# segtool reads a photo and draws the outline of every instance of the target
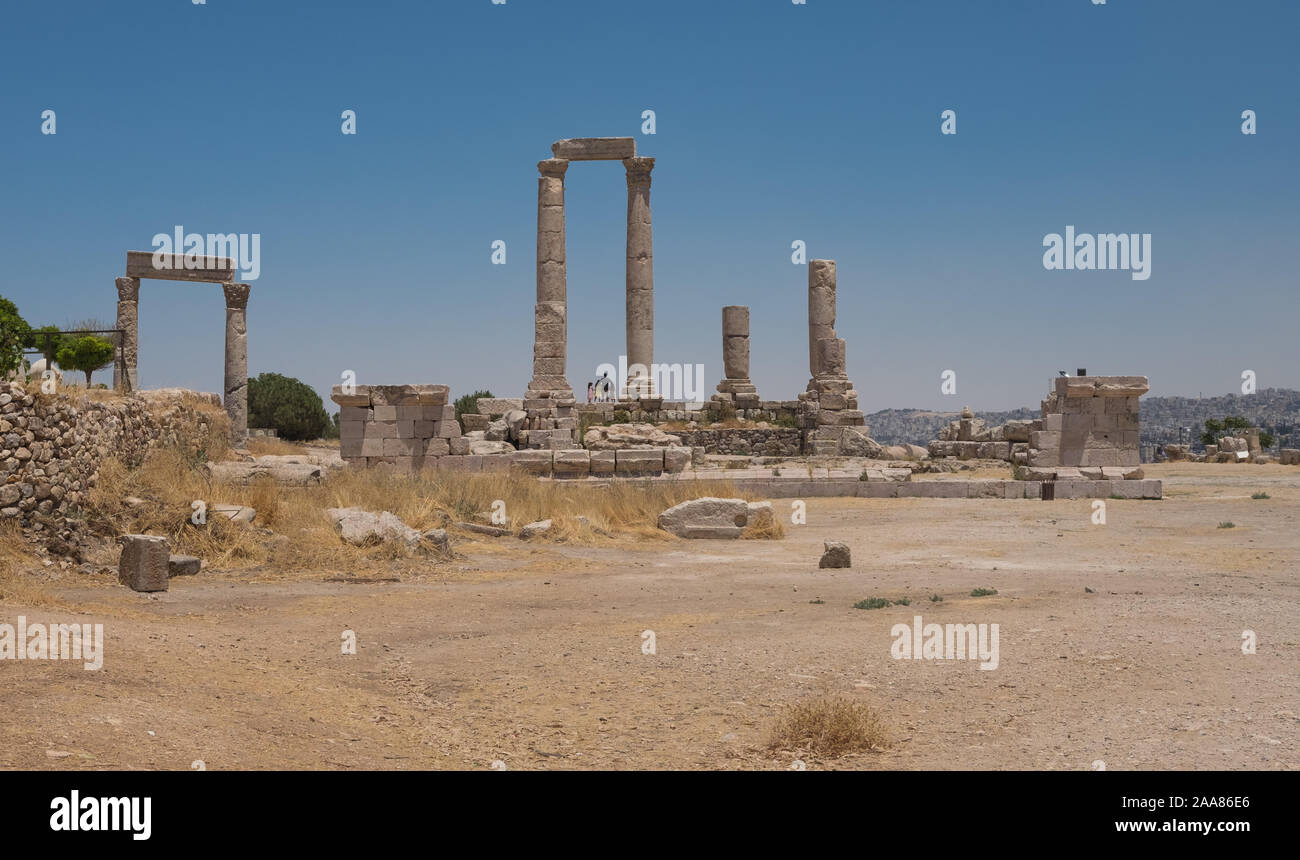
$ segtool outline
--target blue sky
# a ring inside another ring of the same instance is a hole
[[[750,304],[752,375],[763,397],[789,400],[807,384],[806,268],[790,263],[792,241],[839,263],[839,332],[864,411],[895,407],[1002,409],[1037,404],[1056,369],[1150,376],[1156,395],[1235,392],[1243,369],[1255,370],[1259,386],[1300,386],[1296,257],[1300,137],[1300,3],[1242,0],[954,0],[950,2],[615,0],[378,0],[339,2],[145,0],[8,4],[0,12],[0,254],[0,289],[34,325],[94,316],[111,322],[126,250],[147,250],[156,232],[261,233],[261,271],[249,304],[249,369],[299,376],[324,394],[350,368],[361,382],[437,382],[519,396],[531,375],[537,164],[560,137],[631,135],[654,158],[656,361],[704,364],[708,392],[721,376],[720,307]],[[619,163],[576,163],[568,171],[569,378],[576,389],[624,352],[625,177]],[[141,291],[141,384],[221,390],[224,306],[217,286],[146,280]],[[1065,230],[1152,234],[1152,277],[1139,282],[1122,271],[1045,271],[1042,237]],[[957,397],[940,395],[943,370],[957,371]],[[956,110],[958,134],[940,135],[940,113]],[[40,134],[42,110],[57,111],[57,135]],[[342,110],[357,111],[357,135],[340,134]],[[491,243],[507,241],[507,265],[491,265]],[[1244,109],[1257,112],[1258,134],[1240,133]],[[645,109],[656,111],[656,135],[640,134]]]

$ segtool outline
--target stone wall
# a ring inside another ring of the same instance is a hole
[[[463,435],[446,385],[421,384],[403,385],[380,385],[334,386],[330,398],[340,406],[340,455],[346,463],[370,467],[382,464],[392,465],[405,471],[419,471],[427,465],[435,465],[438,458],[453,455],[462,456],[470,453],[470,445]]]
[[[703,448],[707,454],[740,455],[756,455],[778,457],[798,457],[802,454],[804,432],[798,429],[778,428],[755,429],[741,428],[722,428],[679,431],[672,431],[672,435],[680,437],[684,446]]]
[[[0,384],[0,522],[18,521],[31,534],[44,538],[47,543],[67,539],[75,523],[68,519],[84,504],[88,492],[95,486],[102,463],[108,458],[120,459],[130,468],[140,465],[148,448],[167,445],[183,447],[196,458],[220,458],[229,444],[231,426],[217,394],[201,394],[174,389],[141,392],[131,396],[105,396],[105,400],[41,394],[35,384],[30,391],[19,383]]]
[[[1030,466],[1105,467],[1136,466],[1140,464],[1139,437],[1139,398],[1149,390],[1147,377],[1076,377],[1059,377],[1051,381],[1053,392],[1042,402],[1042,429],[1031,433]]]

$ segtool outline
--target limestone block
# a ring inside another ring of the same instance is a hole
[[[562,139],[553,143],[551,148],[554,159],[569,161],[602,160],[622,160],[636,158],[636,140],[632,137],[605,137],[595,138]]]
[[[615,472],[616,460],[616,451],[612,449],[607,450],[592,450],[590,454],[591,474],[598,475],[612,476]]]
[[[671,473],[679,473],[684,471],[690,465],[692,458],[691,450],[687,448],[674,448],[670,447],[663,450],[664,466],[664,471]]]
[[[585,477],[590,474],[591,464],[591,452],[582,449],[556,450],[553,456],[553,472],[556,477]]]
[[[510,469],[524,473],[543,476],[551,476],[553,468],[553,452],[549,450],[519,450],[510,455]]]
[[[658,527],[682,538],[738,538],[749,521],[750,513],[749,506],[743,499],[724,499],[713,497],[706,497],[683,502],[664,511],[658,517]]]
[[[616,472],[620,474],[649,474],[662,472],[664,468],[664,449],[620,449],[615,452]]]
[[[133,590],[140,592],[153,592],[166,591],[168,587],[170,551],[167,538],[158,536],[130,534],[121,537],[122,551],[119,562],[119,581]]]

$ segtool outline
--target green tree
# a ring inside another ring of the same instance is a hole
[[[56,353],[56,361],[62,371],[83,371],[86,376],[86,387],[90,389],[93,371],[112,365],[116,350],[114,344],[109,340],[92,335],[83,336],[65,338],[61,347]]]
[[[22,353],[31,332],[30,325],[22,318],[13,302],[0,295],[0,378],[6,377],[10,374],[26,368],[26,362]]]
[[[331,421],[318,394],[309,386],[298,379],[274,373],[264,373],[248,381],[248,421],[250,427],[273,428],[281,438],[288,440],[304,440],[322,438]]]
[[[1276,441],[1275,436],[1269,432],[1261,429],[1259,433],[1259,439],[1261,447],[1264,449],[1272,448]]]
[[[1216,445],[1220,434],[1224,431],[1224,423],[1215,419],[1206,419],[1204,426],[1205,430],[1201,436],[1201,441],[1203,445]]]
[[[456,399],[454,403],[457,421],[466,413],[477,413],[477,400],[480,398],[489,398],[494,397],[490,391],[483,390],[479,390]]]
[[[47,370],[50,364],[56,362],[58,353],[65,343],[65,339],[62,335],[59,326],[47,325],[31,331],[25,344],[27,348],[40,349],[47,363]]]

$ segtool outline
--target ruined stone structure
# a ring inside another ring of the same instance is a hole
[[[722,308],[722,327],[724,378],[716,387],[717,393],[711,399],[720,403],[729,403],[738,409],[758,409],[760,400],[755,387],[749,377],[750,341],[750,315],[748,306],[727,306]]]
[[[126,393],[138,390],[138,309],[140,281],[144,278],[222,284],[226,305],[224,404],[231,421],[231,445],[241,449],[247,442],[247,337],[246,309],[251,285],[235,282],[235,261],[222,257],[189,258],[190,265],[186,265],[186,254],[171,255],[170,266],[156,267],[153,253],[146,251],[127,251],[126,277],[116,279],[117,297],[117,328],[123,332],[122,361],[114,368],[114,388]]]
[[[621,160],[625,166],[628,192],[626,256],[626,330],[629,379],[620,381],[622,397],[653,396],[650,370],[653,359],[654,304],[653,251],[650,204],[651,173],[655,159],[636,156],[635,138],[584,138],[557,141],[552,147],[553,158],[539,162],[537,264],[537,295],[535,309],[534,371],[526,396],[528,400],[551,399],[572,404],[573,391],[566,377],[567,343],[567,280],[566,267],[564,177],[571,161]],[[554,419],[561,415],[538,415],[529,418]]]
[[[463,437],[454,406],[449,401],[449,387],[445,385],[358,385],[348,387],[334,386],[330,398],[340,406],[340,455],[345,462],[361,466],[391,465],[405,471],[418,471],[446,456],[469,454],[469,441]]]
[[[809,351],[811,377],[806,391],[798,395],[802,405],[802,424],[808,432],[809,453],[836,454],[843,448],[854,448],[867,433],[863,414],[858,408],[857,393],[846,371],[846,341],[837,337],[834,327],[836,312],[836,266],[833,260],[816,259],[808,261]],[[843,442],[845,432],[852,437],[847,443]]]
[[[1140,465],[1139,436],[1139,397],[1149,391],[1148,378],[1135,376],[1082,376],[1057,378],[1051,381],[1052,392],[1042,403],[1042,429],[1031,432],[1029,464],[1036,467],[1119,467]]]
[[[0,522],[18,521],[23,528],[39,534],[53,547],[63,546],[59,554],[77,554],[67,549],[78,544],[87,521],[78,516],[88,493],[96,484],[102,464],[111,457],[131,468],[139,466],[150,447],[176,446],[189,455],[221,449],[228,435],[228,420],[217,395],[166,389],[117,398],[92,400],[87,396],[39,395],[39,382],[28,388],[18,383],[0,384]]]

